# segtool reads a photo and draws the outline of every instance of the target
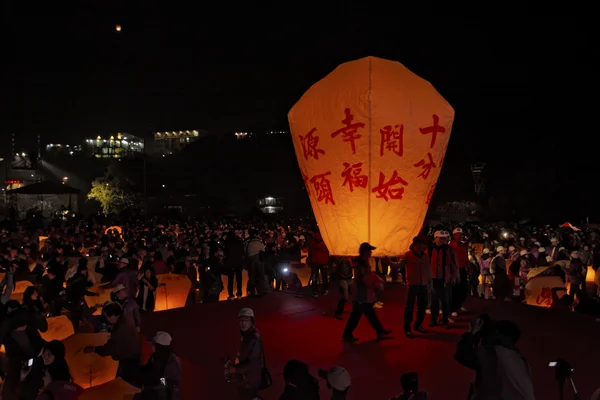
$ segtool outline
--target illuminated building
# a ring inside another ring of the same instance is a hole
[[[82,153],[83,149],[82,145],[56,144],[46,144],[46,152],[49,153],[69,155],[73,155]]]
[[[154,152],[161,154],[171,154],[179,151],[189,144],[196,141],[201,137],[206,135],[207,131],[197,130],[186,130],[182,131],[174,131],[154,132]]]
[[[261,211],[266,214],[273,214],[278,213],[283,211],[283,203],[281,198],[267,197],[258,200],[257,203],[258,206]]]
[[[289,133],[285,131],[281,130],[270,130],[263,133],[258,135],[258,136],[262,137],[263,136],[279,136],[288,135]],[[235,132],[234,134],[236,138],[237,139],[241,139],[250,138],[254,136],[254,132],[249,132],[244,131],[240,132]]]
[[[117,133],[116,136],[103,137],[99,136],[95,139],[86,139],[85,144],[86,148],[91,155],[96,158],[107,159],[107,158],[116,159],[120,159],[131,155],[144,153],[144,143],[143,139],[127,133]]]

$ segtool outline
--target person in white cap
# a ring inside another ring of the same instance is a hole
[[[434,241],[428,246],[428,254],[430,258],[432,283],[433,289],[431,294],[430,321],[429,326],[433,327],[437,325],[439,316],[440,304],[442,312],[442,323],[446,328],[450,327],[451,304],[452,300],[452,289],[454,284],[458,283],[460,279],[458,271],[458,265],[456,255],[453,248],[448,245],[449,235],[448,231],[436,231],[434,234]]]
[[[117,265],[118,271],[114,279],[109,283],[102,287],[109,288],[114,288],[119,285],[123,285],[127,290],[129,296],[135,299],[137,294],[138,288],[139,283],[137,275],[137,271],[135,271],[129,267],[129,260],[124,257],[118,261]]]
[[[153,352],[147,363],[142,369],[143,385],[142,398],[180,400],[182,399],[181,395],[182,373],[180,360],[171,348],[172,337],[168,332],[158,331],[154,337],[148,341],[152,346]]]
[[[238,321],[242,338],[241,345],[236,361],[234,365],[229,366],[229,372],[233,377],[238,386],[238,400],[253,400],[257,397],[260,390],[265,389],[269,385],[270,375],[266,367],[263,345],[261,336],[258,330],[255,326],[255,316],[253,310],[249,308],[242,308],[238,314]]]
[[[547,255],[551,257],[552,261],[556,261],[558,258],[560,250],[560,246],[559,243],[558,238],[553,237],[550,241],[551,242],[550,246],[547,247],[546,250]]]
[[[331,400],[346,400],[351,384],[351,379],[350,375],[347,370],[342,367],[338,366],[333,366],[328,370],[319,370],[318,374],[321,378],[326,379],[328,388],[332,389],[332,395]]]
[[[492,259],[490,267],[491,272],[494,274],[494,296],[499,299],[504,300],[510,299],[511,287],[511,283],[506,269],[505,248],[499,245],[496,249],[496,255]]]
[[[134,324],[139,333],[141,328],[141,323],[139,307],[136,301],[129,296],[127,288],[124,285],[120,284],[113,289],[111,298],[114,296],[114,301],[118,303],[122,306],[123,312],[123,318],[127,318],[131,320]]]

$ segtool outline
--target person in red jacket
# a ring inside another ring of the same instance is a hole
[[[469,264],[468,251],[468,245],[463,240],[463,231],[460,227],[453,230],[453,238],[449,245],[454,251],[456,255],[460,280],[458,283],[453,286],[451,311],[453,318],[457,316],[459,311],[465,312],[467,311],[463,306],[468,294],[468,285],[467,268]]]
[[[425,251],[426,245],[424,241],[418,237],[415,237],[409,251],[405,255],[405,271],[406,285],[408,286],[405,311],[404,316],[404,328],[405,336],[411,339],[415,337],[411,330],[411,326],[413,321],[413,312],[416,299],[417,307],[417,317],[414,326],[414,330],[422,333],[426,332],[422,326],[425,316],[428,294],[428,289],[432,284],[430,260],[428,255]]]
[[[321,273],[322,285],[321,294],[325,296],[328,292],[328,272],[327,268],[329,263],[329,252],[319,232],[315,232],[309,246],[309,252],[308,259],[311,267],[312,279],[312,287],[313,297],[318,297],[318,274]]]
[[[431,312],[431,320],[428,326],[432,327],[437,325],[438,313],[441,302],[442,316],[442,323],[446,328],[450,327],[451,302],[452,290],[453,285],[457,283],[459,279],[456,255],[452,247],[448,246],[449,233],[446,231],[436,231],[434,234],[434,242],[429,245],[428,250],[428,254],[430,258],[432,277]]]

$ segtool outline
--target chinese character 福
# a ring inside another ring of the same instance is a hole
[[[327,176],[331,175],[331,172],[327,172],[325,173],[316,175],[312,177],[310,181],[313,185],[318,201],[320,202],[324,200],[326,204],[330,203],[335,205],[333,197],[331,185],[329,180]]]
[[[354,189],[354,186],[362,188],[366,188],[368,181],[367,175],[362,174],[362,162],[357,163],[352,165],[350,163],[344,162],[344,170],[341,175],[344,179],[342,186],[346,186],[346,183],[352,193]]]
[[[373,193],[377,193],[376,198],[383,198],[387,202],[389,199],[398,200],[402,199],[404,191],[404,187],[394,187],[399,184],[406,186],[409,184],[399,176],[397,171],[394,171],[389,181],[385,183],[385,176],[383,172],[380,172],[378,186],[374,187],[372,190]]]
[[[428,152],[427,155],[429,159],[428,163],[423,159],[418,162],[419,163],[414,164],[414,167],[421,167],[423,168],[422,172],[416,177],[421,177],[425,180],[427,179],[432,169],[436,167],[436,165],[433,160],[432,157],[431,153]]]
[[[425,128],[419,128],[420,131],[423,135],[431,133],[431,143],[430,148],[433,148],[436,142],[437,134],[440,133],[445,133],[445,128],[439,125],[439,117],[435,114],[433,114],[433,125]]]
[[[383,156],[385,150],[391,151],[401,157],[403,156],[403,138],[404,128],[403,124],[399,125],[395,125],[393,128],[391,125],[386,126],[380,130],[381,136],[380,152],[380,156]]]
[[[306,136],[299,135],[302,146],[304,156],[307,161],[310,156],[318,160],[319,154],[325,155],[325,151],[317,147],[319,142],[319,137],[313,134],[316,132],[316,128],[312,128]]]
[[[355,154],[355,141],[361,137],[361,135],[357,133],[358,128],[364,128],[365,124],[360,122],[352,123],[354,116],[351,112],[350,108],[345,108],[345,118],[341,121],[345,126],[332,133],[331,136],[333,138],[337,137],[341,132],[343,136],[342,141],[351,143],[352,154]]]

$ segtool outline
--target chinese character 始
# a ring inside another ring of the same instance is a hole
[[[433,114],[433,125],[428,127],[423,128],[419,128],[420,131],[423,135],[432,133],[431,134],[431,143],[430,148],[433,148],[436,142],[437,134],[440,133],[445,133],[445,128],[439,125],[439,117],[435,114]]]
[[[331,172],[327,172],[325,173],[316,175],[312,177],[310,181],[313,185],[317,199],[320,202],[324,200],[326,204],[330,203],[335,205],[332,192],[331,184],[327,176],[331,175]]]
[[[324,155],[325,151],[317,147],[319,142],[319,137],[313,134],[316,132],[316,128],[312,128],[306,136],[299,135],[300,139],[304,156],[307,161],[309,157],[312,157],[318,161],[319,154]]]
[[[432,157],[431,153],[428,152],[427,155],[429,159],[429,162],[427,162],[423,159],[418,162],[419,163],[414,164],[414,167],[423,167],[423,171],[416,177],[421,177],[425,180],[427,179],[432,169],[436,167],[436,165],[433,160]]]
[[[351,112],[350,108],[346,108],[344,112],[345,112],[345,118],[341,121],[345,126],[342,128],[337,130],[331,134],[332,139],[333,138],[337,137],[341,132],[342,136],[342,141],[351,143],[352,154],[355,154],[356,151],[355,146],[355,141],[361,137],[361,135],[357,133],[358,128],[364,128],[365,124],[360,122],[352,123],[354,116]]]
[[[394,171],[389,181],[385,182],[385,176],[383,172],[380,172],[378,185],[372,189],[372,193],[377,193],[376,198],[383,198],[387,202],[389,199],[398,200],[402,199],[404,191],[404,187],[394,187],[400,184],[407,187],[408,183],[399,176],[397,171]]]
[[[384,155],[385,150],[391,151],[401,157],[403,156],[403,141],[404,125],[403,124],[399,125],[395,125],[393,128],[391,125],[386,126],[380,130],[381,136],[380,152],[380,156]]]
[[[350,192],[353,192],[355,186],[362,188],[366,188],[368,181],[367,175],[362,174],[362,162],[357,163],[352,165],[350,163],[344,162],[344,169],[341,175],[344,179],[342,186],[348,185]]]

